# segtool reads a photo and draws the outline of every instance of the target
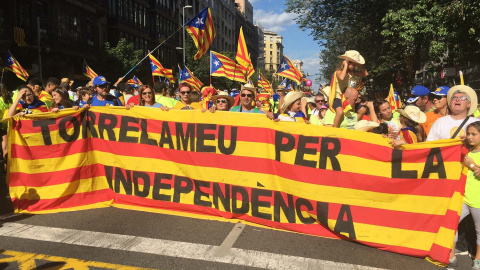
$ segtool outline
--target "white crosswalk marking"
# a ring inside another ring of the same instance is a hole
[[[344,263],[300,257],[277,254],[259,251],[231,248],[229,252],[223,256],[218,256],[218,246],[200,244],[142,237],[108,233],[30,225],[12,222],[2,223],[0,230],[0,236],[10,237],[50,242],[111,249],[129,251],[173,257],[223,263],[268,269],[287,269],[294,270],[298,269],[337,270],[355,269],[364,270],[368,270],[381,269],[366,266],[362,266]]]

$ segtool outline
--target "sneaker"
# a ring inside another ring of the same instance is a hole
[[[450,259],[448,264],[447,268],[456,267],[458,266],[458,261],[456,257],[452,258],[454,259]]]
[[[468,255],[469,253],[467,250],[463,251],[456,249],[455,250],[455,255]]]
[[[474,259],[473,262],[472,270],[479,270],[480,268],[480,260]]]

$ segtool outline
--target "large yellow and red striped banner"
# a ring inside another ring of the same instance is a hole
[[[87,111],[62,110],[59,114],[38,114],[13,119],[9,130],[10,154],[8,165],[10,194],[17,213],[46,213],[112,206],[188,216],[219,219],[237,219],[254,224],[319,236],[354,240],[380,249],[447,262],[459,218],[465,181],[461,159],[462,146],[459,140],[448,140],[410,145],[401,150],[392,150],[386,139],[376,134],[289,122],[274,122],[261,115],[228,112],[162,111],[155,108],[134,107],[129,110],[118,107],[94,107]]]

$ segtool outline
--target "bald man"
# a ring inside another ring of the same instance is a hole
[[[349,129],[354,129],[354,126],[357,121],[357,114],[354,110],[355,103],[359,93],[355,88],[349,87],[345,90],[344,96],[351,108],[347,111],[344,111],[344,115],[339,127]],[[324,118],[324,122],[325,126],[333,126],[336,113],[331,110],[327,110]]]

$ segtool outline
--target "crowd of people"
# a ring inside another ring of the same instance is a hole
[[[223,91],[210,88],[197,92],[187,83],[180,83],[177,89],[168,84],[162,83],[135,86],[122,82],[124,78],[119,78],[113,85],[103,76],[96,77],[86,86],[71,90],[71,82],[67,79],[50,78],[43,83],[38,79],[33,78],[13,92],[9,91],[0,83],[0,112],[4,117],[49,112],[56,112],[68,108],[88,108],[92,106],[124,106],[128,109],[137,106],[156,108],[163,111],[174,110],[200,110],[206,113],[213,113],[220,111],[263,114],[273,121],[288,121],[321,126],[350,129],[380,134],[389,140],[392,147],[397,148],[407,144],[454,138],[465,139],[465,144],[471,147],[471,151],[465,158],[464,162],[469,169],[461,219],[471,212],[475,224],[477,239],[477,250],[474,256],[474,269],[480,269],[480,127],[477,95],[471,87],[465,85],[447,86],[439,86],[432,90],[420,85],[413,87],[406,106],[395,111],[386,99],[369,100],[362,96],[359,91],[363,86],[361,78],[368,76],[368,71],[364,68],[365,60],[357,51],[348,51],[339,57],[340,61],[332,79],[333,84],[314,95],[304,91],[289,91],[283,86],[278,86],[273,95],[260,91],[251,84],[242,85],[241,90]],[[1,128],[3,157],[6,161],[7,149],[7,126],[4,121]],[[456,265],[455,245],[450,259],[450,265]]]

